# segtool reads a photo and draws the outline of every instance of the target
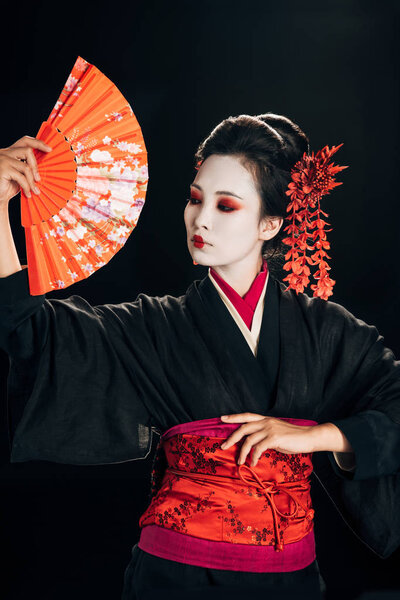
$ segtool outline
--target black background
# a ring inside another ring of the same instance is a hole
[[[398,230],[400,221],[398,181],[399,141],[399,3],[355,0],[314,2],[222,1],[149,1],[143,2],[15,3],[1,20],[1,118],[0,147],[7,147],[25,134],[35,136],[42,122],[48,117],[78,55],[93,63],[116,84],[132,106],[144,134],[149,159],[149,182],[146,200],[138,225],[123,248],[105,267],[65,290],[49,293],[47,298],[63,298],[76,293],[94,304],[134,300],[138,293],[182,295],[192,280],[204,277],[206,268],[193,265],[187,248],[183,212],[190,183],[195,175],[193,155],[199,143],[219,121],[231,115],[273,112],[291,117],[308,134],[312,150],[344,143],[333,159],[337,164],[350,166],[336,177],[344,183],[324,198],[323,208],[329,213],[332,275],[336,282],[331,300],[342,304],[365,322],[376,325],[397,357],[400,350]],[[120,598],[123,574],[138,534],[137,519],[146,507],[151,456],[144,461],[105,466],[79,467],[42,462],[10,464],[5,399],[8,356],[1,352],[1,390],[0,543],[3,554],[0,599]],[[322,508],[316,522],[318,560],[331,598],[359,597],[363,590],[395,589],[399,551],[382,562],[349,533],[327,499],[320,498]],[[17,195],[10,203],[10,217],[21,262],[27,263]]]

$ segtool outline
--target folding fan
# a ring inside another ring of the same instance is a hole
[[[31,296],[66,287],[89,276],[107,263],[123,246],[136,225],[144,204],[148,180],[147,153],[140,127],[130,105],[115,85],[93,65],[79,56],[47,121],[43,122],[36,137],[42,140],[53,149],[49,153],[34,149],[41,180],[35,184],[41,192],[28,198],[21,189],[21,222],[25,230],[29,285]]]

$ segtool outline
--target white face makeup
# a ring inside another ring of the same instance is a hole
[[[240,270],[246,263],[250,266],[261,262],[260,258],[263,241],[272,238],[280,228],[279,219],[270,219],[259,222],[261,199],[255,187],[251,173],[240,163],[237,157],[226,155],[211,155],[202,163],[190,188],[190,197],[184,212],[188,248],[193,260],[202,266],[221,267],[223,271],[231,270],[236,265],[241,265]],[[193,239],[195,235],[203,237],[204,245],[194,243]]]

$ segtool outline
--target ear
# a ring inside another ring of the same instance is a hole
[[[283,223],[283,217],[267,217],[260,223],[260,233],[259,238],[265,241],[273,238],[279,231]]]

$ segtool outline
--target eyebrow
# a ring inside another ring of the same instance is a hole
[[[217,191],[216,194],[220,194],[233,196],[242,200],[243,200],[243,198],[229,191],[223,190],[221,191]],[[202,191],[202,188],[197,184],[193,183],[189,185],[192,187],[195,187]]]

